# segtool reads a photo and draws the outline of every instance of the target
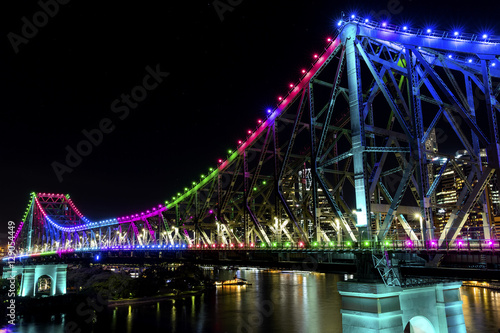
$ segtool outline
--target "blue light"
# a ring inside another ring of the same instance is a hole
[[[407,30],[407,26],[403,26],[403,30],[407,31],[405,30]]]
[[[341,26],[342,25],[342,21],[339,21],[338,24],[338,26]]]
[[[483,34],[482,37],[484,39],[485,39],[489,36],[487,34]]]
[[[382,25],[384,27],[388,26],[387,25],[387,22],[383,22]]]
[[[425,31],[427,31],[427,33],[431,33],[433,31],[429,28]]]
[[[491,65],[491,66],[495,66],[497,64],[493,62]]]
[[[267,109],[267,113],[270,114],[272,113],[272,110],[271,109]]]
[[[355,18],[355,14],[352,14],[351,17],[353,20]]]
[[[447,56],[449,57],[447,58],[450,58],[451,60],[452,56],[451,54]]]
[[[367,23],[369,22],[369,19],[365,19],[364,22]]]
[[[96,258],[97,262],[100,258],[100,255],[97,255]]]
[[[468,59],[468,62],[471,63],[472,61],[472,59]]]

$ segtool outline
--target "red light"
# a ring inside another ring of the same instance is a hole
[[[242,141],[240,140],[238,140],[238,144],[242,144]]]
[[[250,247],[254,247],[254,244],[252,243],[250,243]]]
[[[225,244],[221,244],[221,248],[224,248]]]
[[[231,242],[230,247],[234,247],[234,244],[232,243]]]
[[[315,59],[319,57],[318,56],[317,54],[313,54],[315,55],[313,56]]]
[[[302,247],[304,246],[303,242],[299,242],[299,246]]]
[[[289,87],[292,88],[295,86],[292,84],[290,84]]]
[[[247,131],[248,134],[252,134],[252,131],[250,130]]]
[[[262,122],[261,118],[260,120],[259,118],[257,122],[259,123],[257,124],[259,124],[263,123]]]
[[[191,248],[192,248],[192,245],[190,243],[188,247]]]
[[[239,246],[242,247],[245,245],[242,243],[240,243]]]
[[[197,244],[196,247],[199,248],[200,246],[200,244]]]
[[[218,163],[222,163],[222,159],[220,159],[219,158]]]
[[[278,100],[281,101],[283,99],[280,95],[280,97],[278,97]]]
[[[300,71],[304,74],[307,72],[305,71],[307,70],[303,69]]]
[[[203,246],[206,248],[209,246],[206,244]]]
[[[212,247],[215,248],[217,246],[214,244],[212,244]]]
[[[332,39],[331,38],[327,38],[327,42],[331,42]]]

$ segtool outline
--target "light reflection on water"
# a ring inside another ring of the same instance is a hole
[[[97,322],[92,326],[80,326],[83,332],[207,332],[319,332],[342,332],[340,311],[341,299],[336,287],[340,276],[331,274],[277,273],[242,270],[237,272],[238,277],[247,279],[251,286],[232,286],[218,287],[198,296],[187,296],[183,299],[169,300],[154,303],[111,308],[98,314]],[[472,287],[461,287],[464,316],[468,332],[497,332],[500,327],[500,293],[492,290]],[[66,317],[56,322],[42,323],[22,323],[14,328],[14,332],[48,332],[63,333]],[[218,278],[222,280],[234,278],[234,271],[220,271]]]
[[[461,287],[461,296],[463,303],[463,309],[464,317],[468,333],[500,332],[500,292],[488,289],[475,287]]]

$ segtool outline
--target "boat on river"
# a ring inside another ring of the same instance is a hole
[[[240,286],[245,285],[250,285],[252,284],[248,283],[246,279],[239,278],[235,276],[233,279],[229,280],[220,281],[216,281],[215,284],[217,286],[232,286],[236,285]]]

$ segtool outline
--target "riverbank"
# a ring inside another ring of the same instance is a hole
[[[484,282],[472,281],[463,281],[462,286],[469,287],[475,287],[489,289],[497,291],[500,291],[500,284]]]
[[[198,290],[193,290],[181,292],[177,294],[175,293],[164,294],[155,296],[144,297],[138,298],[120,299],[116,300],[108,300],[107,307],[113,307],[129,305],[144,304],[166,300],[177,299],[183,298],[189,296],[194,296],[199,295],[206,291],[206,288]]]

